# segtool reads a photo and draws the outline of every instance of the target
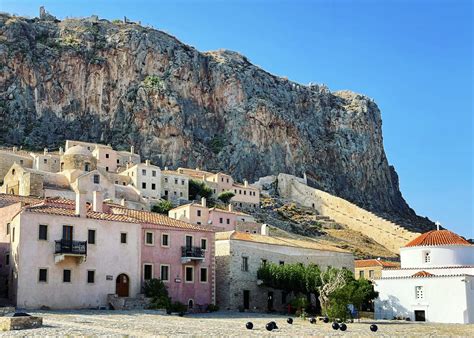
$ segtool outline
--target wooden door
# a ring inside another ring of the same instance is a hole
[[[129,280],[128,276],[124,274],[121,274],[117,277],[116,282],[116,294],[120,297],[128,297],[129,295]]]
[[[249,309],[250,307],[250,291],[248,290],[243,290],[243,305],[244,309]]]

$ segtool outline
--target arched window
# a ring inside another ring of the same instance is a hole
[[[194,303],[193,299],[189,299],[188,302],[188,308],[191,309],[193,308]]]
[[[16,171],[15,169],[12,169],[12,173],[11,171],[12,175],[15,175]]]

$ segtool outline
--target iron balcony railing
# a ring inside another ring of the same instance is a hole
[[[55,254],[68,254],[87,255],[87,242],[85,241],[75,241],[67,240],[61,239],[63,240],[56,240],[55,243]]]
[[[182,257],[185,258],[204,258],[205,254],[205,251],[200,247],[196,247],[190,246],[192,247],[187,246],[183,246],[182,249]]]

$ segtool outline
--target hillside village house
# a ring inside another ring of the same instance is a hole
[[[379,259],[366,259],[364,260],[355,260],[355,278],[358,279],[363,278],[371,280],[375,278],[380,278],[382,274],[382,269],[399,268],[400,264],[398,263],[386,261]]]
[[[123,214],[138,220],[142,225],[142,244],[141,271],[143,280],[154,278],[163,280],[172,299],[187,304],[189,308],[206,309],[207,305],[215,303],[215,246],[214,231],[211,229],[183,222],[155,213],[128,209],[112,205],[111,209],[114,214]]]
[[[214,198],[217,198],[219,194],[225,191],[229,191],[234,193],[234,197],[231,199],[231,203],[236,207],[242,209],[251,208],[249,209],[257,208],[260,204],[260,192],[258,188],[253,187],[248,184],[247,180],[244,180],[244,184],[237,184],[230,175],[219,173],[212,173],[198,169],[179,168],[176,170],[180,173],[187,175],[192,179],[203,182],[212,189]]]
[[[114,204],[104,203],[100,192],[93,191],[94,199],[92,204],[87,203],[84,194],[77,193],[76,201],[53,198],[43,199],[0,194],[0,250],[6,268],[0,269],[2,279],[8,281],[9,299],[21,308],[38,308],[42,306],[53,308],[84,308],[108,306],[108,296],[113,294],[124,299],[138,296],[145,280],[152,278],[163,278],[173,301],[180,301],[193,308],[201,308],[215,301],[214,231],[179,221],[154,213],[129,209]]]
[[[346,268],[353,272],[354,262],[352,253],[335,247],[320,244],[314,241],[284,238],[269,236],[265,230],[260,234],[252,234],[234,231],[216,233],[216,282],[218,286],[217,291],[217,305],[223,310],[236,310],[240,308],[258,311],[282,311],[287,309],[286,305],[291,299],[285,292],[266,287],[260,286],[257,279],[257,272],[261,265],[269,263],[282,264],[294,263],[315,264],[324,269],[330,266],[338,268]]]
[[[60,158],[63,153],[61,148],[59,153],[50,153],[46,147],[41,155],[41,153],[30,153],[30,155],[33,159],[33,169],[54,173],[59,172],[60,170]]]
[[[254,217],[245,213],[233,210],[232,204],[229,204],[228,209],[222,209],[215,207],[209,208],[207,205],[206,198],[201,198],[201,203],[197,203],[193,202],[179,206],[170,210],[168,214],[169,217],[193,224],[200,225],[204,225],[217,231],[228,231],[244,229],[249,232],[260,233],[261,225],[255,222]]]
[[[174,202],[178,202],[181,200],[185,201],[189,200],[189,177],[176,171],[170,170],[166,167],[161,172],[161,196],[169,200]]]
[[[433,230],[419,236],[400,248],[401,267],[397,269],[383,269],[381,278],[375,279],[375,290],[379,292],[379,296],[375,301],[375,315],[377,319],[391,319],[395,317],[410,318],[410,320],[446,323],[474,323],[474,246],[463,238],[447,230]]]
[[[10,149],[3,148],[5,149],[0,149],[0,183],[3,184],[3,179],[12,166],[12,165],[16,163],[26,168],[33,168],[33,159],[28,152],[16,149],[18,147],[14,147]]]

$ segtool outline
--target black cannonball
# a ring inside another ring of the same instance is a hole
[[[328,323],[329,322],[329,318],[328,317],[324,317],[323,321],[324,323]]]
[[[347,328],[346,324],[345,323],[341,323],[339,326],[339,328],[341,331],[345,331]]]
[[[266,330],[271,331],[272,331],[274,327],[273,328],[273,323],[269,322],[270,323],[267,323],[265,327],[266,327]]]
[[[337,322],[333,322],[332,325],[333,330],[338,330],[339,328],[339,324]]]
[[[378,326],[374,324],[372,324],[371,326],[370,324],[370,329],[372,332],[376,332],[378,330]]]
[[[250,330],[253,329],[253,323],[251,322],[247,322],[246,324],[246,328]]]
[[[293,319],[292,318],[288,318],[287,321],[288,324],[293,324]]]
[[[278,329],[277,325],[275,321],[272,321],[271,324],[273,325],[273,329]]]
[[[315,324],[316,323],[316,319],[313,317],[312,316],[309,320],[309,321],[311,324]]]

